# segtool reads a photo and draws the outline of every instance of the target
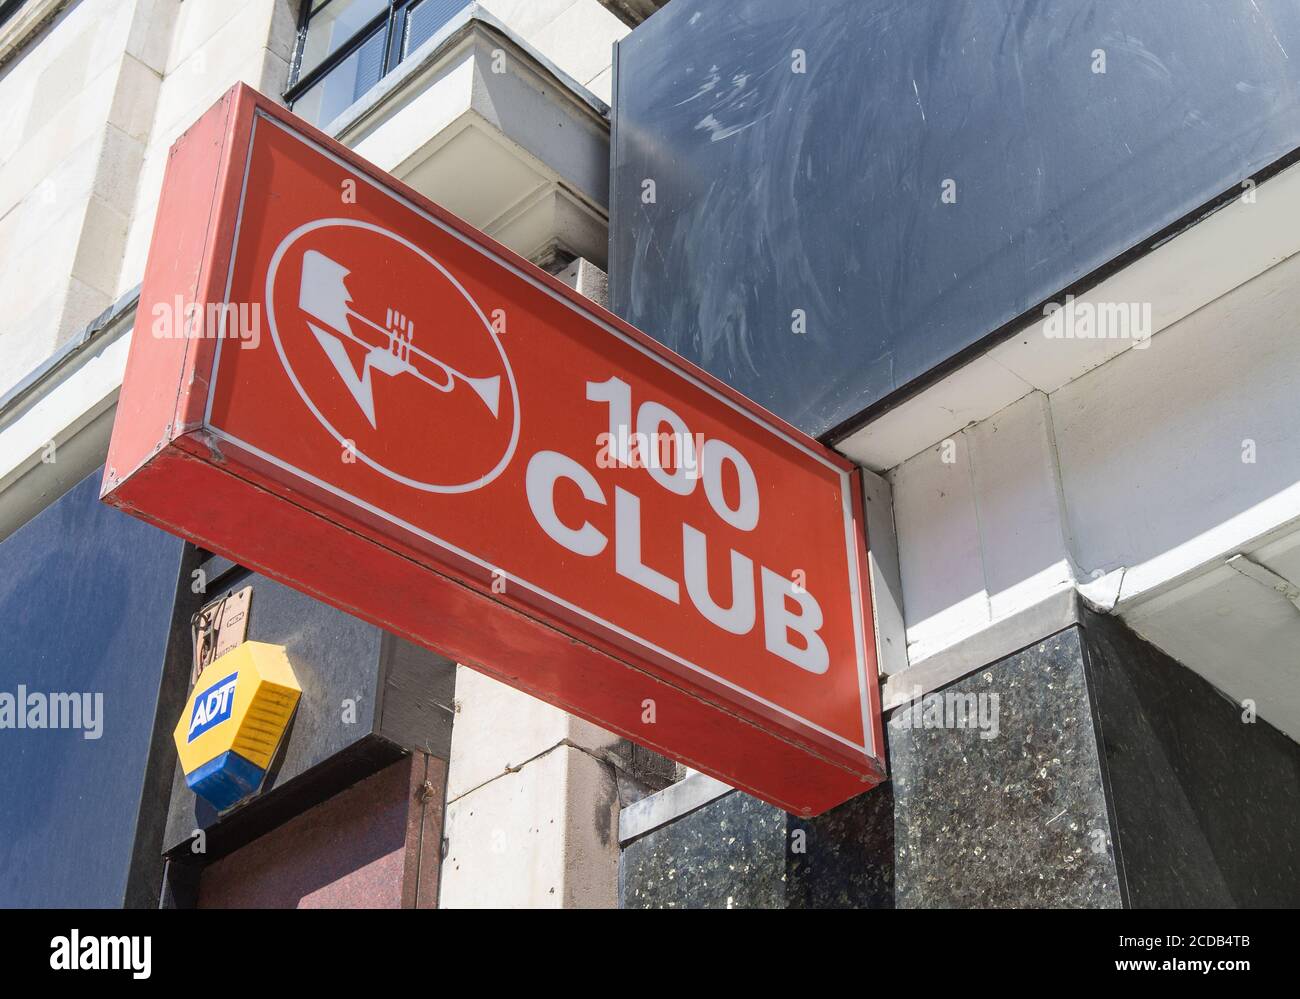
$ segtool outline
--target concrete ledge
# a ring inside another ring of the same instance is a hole
[[[619,845],[624,845],[731,792],[736,789],[702,773],[692,773],[682,780],[623,809],[619,817]]]
[[[0,66],[4,65],[11,59],[18,55],[28,42],[69,4],[72,0],[29,0],[0,31]]]
[[[37,367],[0,401],[0,541],[103,463],[107,451],[116,400],[126,360],[139,292],[135,288],[75,335],[59,352]],[[48,447],[54,444],[53,460],[48,460]]]
[[[610,108],[606,104],[521,38],[506,25],[478,4],[468,6],[401,62],[396,68],[322,129],[346,142],[349,135],[364,127],[368,119],[383,112],[384,106],[396,94],[408,88],[414,78],[424,75],[477,31],[484,32],[506,42],[515,53],[524,56],[529,64],[562,88],[570,98],[585,104],[597,115],[608,119]]]
[[[565,258],[584,256],[602,265],[606,257],[609,147],[608,107],[475,4],[464,11],[354,104],[327,125],[324,129],[383,169],[527,258],[546,264],[559,250]]]
[[[598,0],[601,4],[617,16],[623,23],[634,28],[664,6],[669,0]]]

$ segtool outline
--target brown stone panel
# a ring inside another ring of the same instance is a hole
[[[348,788],[207,867],[201,876],[198,908],[376,908],[429,907],[436,906],[445,766],[444,761],[415,753]]]

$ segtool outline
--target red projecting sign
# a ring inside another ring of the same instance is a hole
[[[883,779],[883,752],[860,482],[849,463],[256,93],[237,86],[176,142],[167,169],[104,481],[106,502],[796,813],[819,813]]]

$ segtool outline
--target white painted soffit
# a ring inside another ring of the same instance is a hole
[[[1075,297],[1076,306],[1118,303],[1150,303],[1153,336],[1300,250],[1300,229],[1291,221],[1300,216],[1300,164],[1294,164],[1254,188],[1246,195],[1234,199]],[[860,464],[875,471],[887,470],[969,425],[985,419],[1036,389],[1049,394],[1135,345],[1134,339],[1049,339],[1045,332],[1046,319],[1040,319],[836,443],[834,447]]]
[[[1244,712],[1247,707],[1291,738],[1300,743],[1300,621],[1300,610],[1290,595],[1300,591],[1300,531],[1294,531],[1253,546],[1246,559],[1250,571],[1242,572],[1241,556],[1230,556],[1175,587],[1147,599],[1132,599],[1116,608],[1121,618],[1141,636],[1206,679]]]

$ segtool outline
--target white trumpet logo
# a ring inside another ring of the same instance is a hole
[[[510,361],[494,327],[456,275],[410,238],[361,219],[322,218],[303,223],[285,235],[270,258],[265,277],[266,322],[274,349],[292,386],[311,415],[350,456],[397,483],[433,494],[462,494],[485,488],[509,466],[520,441],[520,398]],[[430,406],[437,394],[452,405]],[[451,356],[471,374],[438,355]],[[418,302],[404,303],[410,294],[418,294]]]
[[[415,323],[400,312],[388,307],[383,326],[351,308],[352,297],[345,283],[350,270],[317,250],[309,250],[303,255],[299,302],[300,309],[323,325],[307,321],[310,329],[372,427],[377,429],[373,387],[374,374],[390,377],[409,375],[446,394],[463,384],[473,391],[495,418],[499,416],[501,376],[473,378],[414,345]],[[359,373],[345,347],[345,338],[366,349]]]

